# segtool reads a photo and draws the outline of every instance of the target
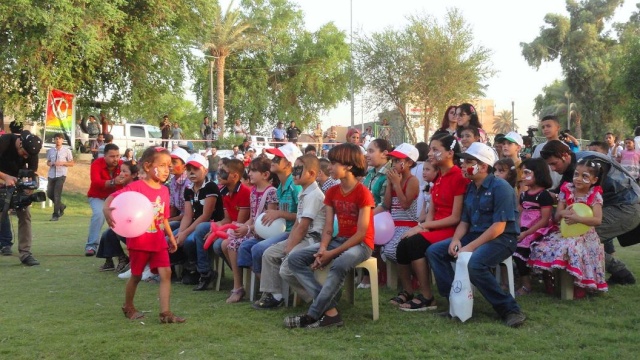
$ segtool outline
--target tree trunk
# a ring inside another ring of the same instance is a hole
[[[581,117],[579,113],[576,113],[576,115],[573,121],[575,129],[575,137],[578,139],[582,139],[582,134]]]
[[[408,136],[408,139],[404,139],[404,141],[406,141],[412,144],[416,144],[416,134],[415,130],[416,129],[411,126],[409,118],[405,108],[407,107],[403,105],[404,106],[399,106],[397,107],[403,121],[403,126]],[[396,146],[399,144],[393,144]]]
[[[225,138],[225,106],[224,83],[224,72],[225,66],[226,56],[219,56],[216,66],[217,66],[217,86],[216,90],[217,100],[217,120],[218,126],[220,130],[220,138]]]

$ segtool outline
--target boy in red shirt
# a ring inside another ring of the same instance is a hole
[[[314,300],[306,314],[284,318],[284,326],[290,328],[312,328],[342,326],[343,322],[336,308],[336,296],[350,270],[370,257],[373,249],[374,235],[373,208],[375,204],[371,191],[356,179],[365,175],[367,168],[366,160],[359,146],[351,143],[343,143],[329,150],[330,173],[333,178],[341,181],[340,185],[331,187],[325,194],[326,219],[321,238],[321,242],[291,253],[288,258],[290,268],[299,282]],[[315,279],[313,271],[330,265],[331,269],[323,286]],[[334,215],[338,218],[339,231],[336,237],[332,238]]]

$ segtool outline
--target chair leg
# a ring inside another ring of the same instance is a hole
[[[223,277],[224,271],[224,259],[220,257],[216,257],[217,264],[216,264],[218,276],[217,275],[216,286],[216,291],[220,291],[221,278]]]
[[[368,268],[370,275],[371,282],[371,286],[370,291],[371,289],[372,313],[372,319],[375,321],[379,319],[379,294],[378,279],[377,264],[377,260],[371,264],[373,265]]]
[[[573,290],[574,292],[573,278],[568,272],[564,270],[559,270],[560,284],[560,296],[561,300],[573,300]]]
[[[285,307],[289,307],[289,296],[290,290],[288,282],[282,279],[281,280],[281,291],[284,301],[284,305]]]
[[[398,281],[397,264],[390,261],[386,261],[387,275],[387,285],[392,291],[396,291],[398,287]]]

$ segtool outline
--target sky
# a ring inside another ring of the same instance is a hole
[[[349,36],[350,26],[350,1],[353,3],[353,30],[368,33],[377,32],[389,27],[400,29],[407,23],[406,16],[423,13],[430,14],[442,22],[448,9],[459,8],[472,29],[476,45],[481,45],[493,51],[492,62],[498,73],[486,82],[488,86],[485,97],[494,100],[496,114],[503,110],[511,110],[511,102],[514,101],[516,122],[521,132],[529,126],[537,124],[537,119],[532,115],[535,97],[542,92],[543,87],[562,77],[559,62],[545,63],[537,70],[529,66],[521,55],[520,42],[532,42],[539,33],[547,13],[555,13],[567,15],[565,2],[560,0],[490,0],[486,1],[470,0],[451,0],[443,1],[419,0],[291,0],[299,5],[304,14],[307,29],[313,31],[328,22],[334,22],[338,28],[345,31]],[[347,125],[351,124],[350,105],[348,102],[321,116],[324,128],[330,125]],[[617,11],[613,21],[625,22],[636,9],[636,1],[626,1]],[[358,105],[355,106],[355,123],[377,120],[376,113],[362,113]],[[358,97],[356,93],[356,105]]]

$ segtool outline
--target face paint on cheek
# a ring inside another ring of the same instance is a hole
[[[479,172],[479,168],[477,164],[472,165],[474,166],[468,166],[466,169],[467,174],[471,176],[474,175],[475,175]]]
[[[442,159],[442,152],[438,151],[439,152],[434,152],[434,158],[439,161],[443,160]]]
[[[158,167],[154,168],[154,174],[157,178],[159,176],[159,172],[157,168]]]

